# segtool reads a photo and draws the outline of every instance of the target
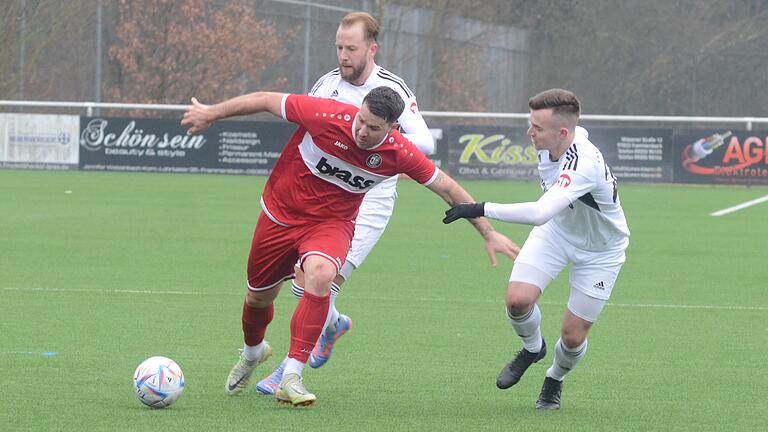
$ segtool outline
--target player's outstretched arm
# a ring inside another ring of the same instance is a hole
[[[236,97],[214,105],[206,105],[201,103],[195,98],[190,99],[192,103],[186,110],[181,121],[182,126],[189,127],[187,134],[200,133],[208,128],[213,122],[230,117],[264,112],[268,112],[278,117],[282,117],[281,103],[285,93],[263,92],[256,92]]]
[[[474,218],[483,216],[507,222],[535,225],[542,225],[571,204],[569,197],[556,192],[546,192],[537,202],[530,202],[506,204],[492,203],[460,203],[452,206],[446,213],[443,223],[448,224],[461,218]]]
[[[520,249],[518,245],[513,242],[505,236],[495,231],[493,227],[488,220],[480,215],[479,217],[467,219],[481,235],[484,239],[487,252],[492,266],[496,266],[497,262],[496,257],[496,253],[501,253],[512,259],[515,259]],[[437,178],[427,187],[438,195],[450,205],[454,206],[459,203],[474,203],[474,200],[469,193],[445,173],[440,172]]]

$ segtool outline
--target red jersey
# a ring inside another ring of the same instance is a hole
[[[391,131],[378,146],[369,150],[359,149],[354,138],[354,130],[359,108],[334,100],[291,94],[283,97],[281,110],[283,118],[300,126],[290,138],[276,164],[265,186],[261,202],[262,208],[269,218],[280,225],[289,226],[320,220],[354,220],[365,193],[382,181],[391,176],[403,173],[424,185],[429,185],[437,176],[439,172],[435,165],[398,131]]]

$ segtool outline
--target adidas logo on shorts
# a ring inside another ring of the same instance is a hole
[[[602,280],[597,283],[593,285],[593,288],[599,289],[601,290],[605,290],[604,283]]]

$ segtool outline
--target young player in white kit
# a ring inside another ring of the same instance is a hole
[[[434,153],[434,140],[423,118],[419,112],[415,96],[401,78],[377,65],[374,60],[378,47],[376,42],[379,32],[379,25],[371,15],[363,12],[352,12],[342,18],[336,36],[336,45],[339,67],[322,76],[312,88],[309,94],[314,96],[333,99],[359,106],[367,93],[375,87],[386,86],[398,92],[405,103],[405,108],[398,121],[402,134],[426,155]],[[395,205],[397,176],[384,181],[366,194],[357,217],[352,244],[345,262],[333,284],[329,314],[326,326],[309,359],[309,365],[314,368],[321,367],[330,359],[335,342],[351,328],[351,318],[339,313],[334,304],[341,286],[364,261],[385,230]],[[274,394],[284,369],[284,360],[272,373],[257,383],[256,389],[263,394]],[[301,297],[304,293],[300,271],[291,288],[295,296]]]
[[[463,218],[483,216],[509,222],[535,225],[517,257],[511,274],[506,297],[507,314],[512,326],[523,342],[524,347],[509,364],[503,368],[497,379],[497,386],[504,390],[517,383],[529,366],[545,357],[547,348],[540,330],[541,314],[537,302],[544,289],[569,263],[574,264],[569,275],[570,295],[562,324],[560,339],[556,342],[553,362],[546,375],[536,407],[540,409],[559,409],[563,378],[585,355],[587,348],[587,334],[609,298],[619,272],[624,262],[630,234],[619,199],[616,181],[598,148],[589,141],[587,131],[577,125],[581,105],[573,93],[558,88],[539,93],[529,100],[530,122],[528,133],[538,153],[541,184],[544,193],[538,201],[512,204],[481,203],[456,205],[446,212],[445,224]]]

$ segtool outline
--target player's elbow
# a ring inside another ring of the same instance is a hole
[[[542,208],[537,207],[530,216],[531,217],[530,222],[533,225],[538,226],[542,225],[546,223],[551,219],[552,215],[547,214]]]
[[[426,155],[431,155],[435,153],[436,149],[435,140],[430,137],[429,139],[425,140],[422,144],[418,146],[419,150]]]

